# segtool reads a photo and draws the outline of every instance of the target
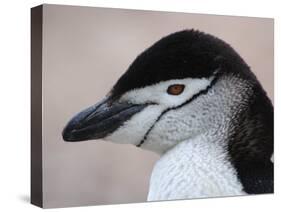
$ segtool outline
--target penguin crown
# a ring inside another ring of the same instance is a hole
[[[112,90],[112,96],[120,96],[126,92],[133,89],[145,87],[160,82],[174,79],[195,78],[208,78],[215,74],[218,70],[222,70],[225,73],[234,73],[243,76],[249,75],[247,65],[243,60],[232,48],[232,47],[223,41],[209,34],[191,29],[193,30],[185,30],[171,34],[161,39],[154,44],[139,55],[129,67],[127,71],[116,83]]]

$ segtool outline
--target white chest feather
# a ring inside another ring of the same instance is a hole
[[[237,177],[236,172],[228,160],[225,152],[219,144],[221,142],[215,142],[216,144],[207,137],[201,136],[190,141],[186,141],[179,144],[162,156],[160,160],[156,164],[152,173],[150,184],[150,188],[148,197],[148,201],[168,200],[179,199],[212,197],[223,196],[244,195],[243,188]]]

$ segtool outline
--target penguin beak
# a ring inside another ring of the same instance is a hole
[[[115,131],[118,128],[135,114],[139,112],[148,105],[141,105],[126,103],[113,102],[109,99],[111,98],[107,98],[93,106],[86,109],[82,111],[73,117],[68,123],[64,129],[62,135],[64,140],[72,142],[103,138]]]

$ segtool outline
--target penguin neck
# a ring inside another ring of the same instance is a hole
[[[178,199],[211,197],[220,196],[241,195],[245,194],[242,186],[237,177],[236,171],[229,160],[228,156],[223,145],[222,137],[218,138],[215,134],[206,133],[185,141],[183,141],[162,155],[162,156],[156,164],[153,170],[150,183],[150,189],[148,197],[148,201]]]
[[[274,170],[272,158],[273,154],[273,106],[270,100],[259,84],[254,87],[255,92],[253,96],[251,97],[248,105],[239,116],[239,118],[234,120],[232,131],[228,139],[228,152],[234,166],[238,174],[240,180],[244,187],[244,191],[250,194],[273,193],[273,170]]]
[[[239,166],[244,164],[261,163],[267,163],[270,159],[272,155],[273,151],[273,106],[270,100],[259,84],[254,87],[254,95],[249,99],[248,103],[248,107],[244,108],[237,118],[232,120],[232,132],[228,138],[229,142],[229,153],[231,157],[233,162]]]

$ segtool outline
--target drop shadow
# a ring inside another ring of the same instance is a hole
[[[21,201],[26,203],[30,203],[30,199],[29,195],[21,195],[17,198],[19,198],[20,201],[21,199]]]

